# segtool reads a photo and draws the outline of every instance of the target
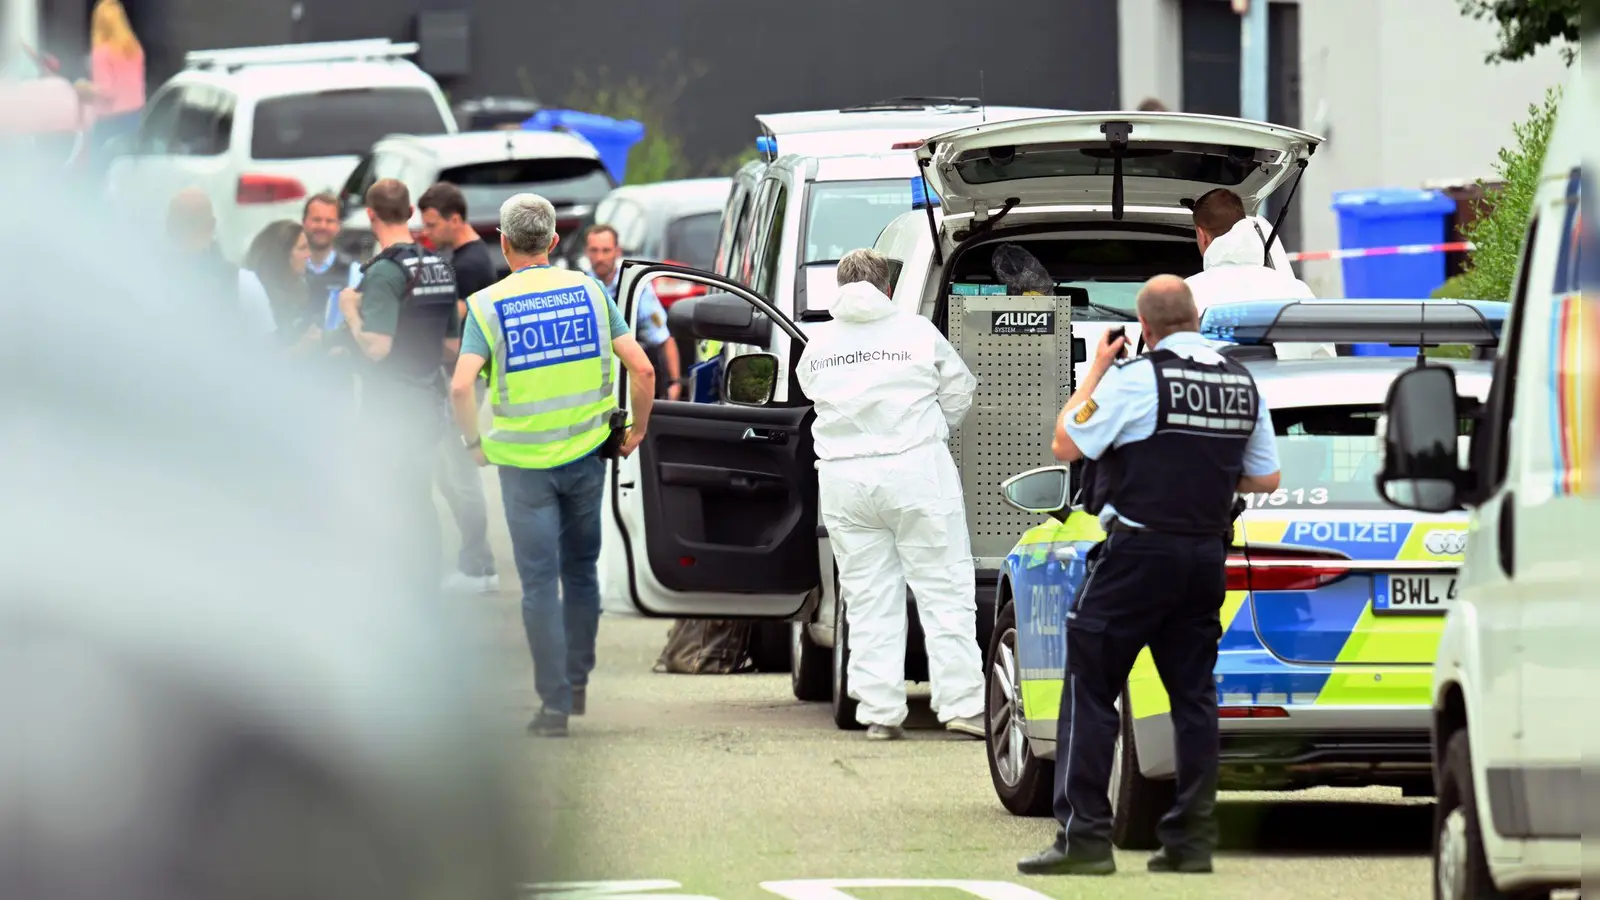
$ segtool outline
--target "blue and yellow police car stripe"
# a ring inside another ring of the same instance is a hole
[[[1220,614],[1223,631],[1218,669],[1219,702],[1223,705],[1331,706],[1369,705],[1398,706],[1429,704],[1432,666],[1444,621],[1442,616],[1374,616],[1365,578],[1340,594],[1317,603],[1313,646],[1320,658],[1308,663],[1286,663],[1270,654],[1260,637],[1247,591],[1228,591]],[[1012,554],[1017,574],[1028,573],[1014,588],[1018,605],[1018,662],[1025,716],[1031,721],[1052,721],[1058,717],[1065,646],[1058,625],[1071,598],[1051,596],[1082,581],[1082,570],[1042,573],[1038,566],[1082,566],[1081,556],[1104,535],[1092,517],[1077,512],[1064,523],[1052,520],[1025,532]],[[1339,548],[1354,558],[1433,562],[1445,567],[1459,565],[1462,555],[1428,550],[1427,537],[1434,532],[1462,533],[1463,520],[1354,522],[1347,519],[1275,521],[1247,518],[1235,526],[1236,539],[1247,533],[1252,543],[1280,543]],[[1141,652],[1130,675],[1129,692],[1133,716],[1143,718],[1170,712],[1170,705],[1148,649]],[[1355,537],[1354,528],[1374,529],[1385,540],[1357,544],[1339,539]]]

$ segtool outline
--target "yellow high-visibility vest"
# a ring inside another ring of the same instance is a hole
[[[493,423],[481,442],[486,459],[497,465],[536,469],[554,468],[580,459],[604,443],[609,434],[609,416],[616,407],[614,387],[617,364],[612,348],[606,293],[596,280],[580,272],[544,266],[524,268],[467,299],[469,310],[490,344],[491,357],[487,365]]]

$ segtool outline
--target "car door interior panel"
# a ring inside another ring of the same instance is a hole
[[[690,403],[660,403],[654,407],[647,438],[640,448],[648,560],[661,586],[678,592],[757,592],[804,593],[820,582],[816,545],[817,503],[810,406],[749,407]]]

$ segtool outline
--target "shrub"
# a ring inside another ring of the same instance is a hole
[[[1492,197],[1479,204],[1480,218],[1463,230],[1465,238],[1474,244],[1466,270],[1446,283],[1440,290],[1450,289],[1449,296],[1461,299],[1509,300],[1513,289],[1515,274],[1531,213],[1546,150],[1554,125],[1561,92],[1559,88],[1551,88],[1542,105],[1530,105],[1528,119],[1514,127],[1515,144],[1501,150],[1494,170],[1504,184]]]

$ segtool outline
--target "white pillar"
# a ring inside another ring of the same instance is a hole
[[[1263,122],[1268,120],[1268,80],[1269,0],[1247,0],[1249,9],[1241,18],[1241,118]]]
[[[1173,109],[1182,109],[1182,83],[1181,8],[1179,0],[1118,0],[1119,107],[1132,110],[1145,98],[1154,97]]]

